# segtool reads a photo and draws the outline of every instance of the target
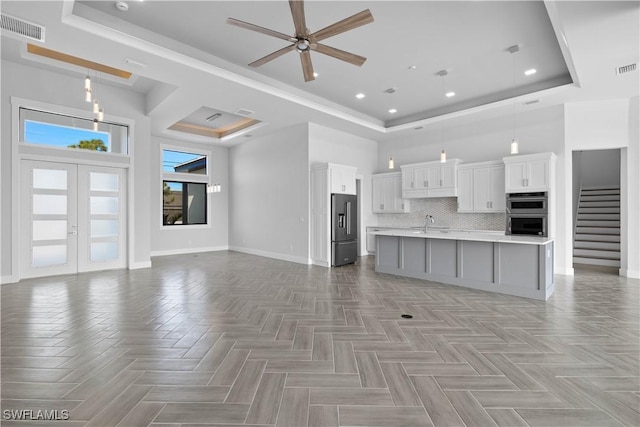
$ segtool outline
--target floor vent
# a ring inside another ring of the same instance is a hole
[[[2,30],[5,30],[15,35],[18,35],[33,40],[41,42],[45,42],[45,30],[44,26],[32,23],[19,18],[16,18],[6,14],[2,13],[0,21]]]
[[[637,69],[637,63],[633,63],[631,64],[619,67],[616,68],[616,74],[618,74],[618,75],[634,71]]]

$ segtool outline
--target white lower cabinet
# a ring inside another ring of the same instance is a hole
[[[500,162],[481,162],[483,163],[466,164],[459,167],[458,172],[458,212],[492,213],[493,212],[501,213],[505,212],[505,166]]]
[[[376,174],[372,176],[372,213],[404,213],[409,212],[409,200],[402,199],[402,174],[399,172]]]

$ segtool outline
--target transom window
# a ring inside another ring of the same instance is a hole
[[[63,149],[77,149],[108,153],[128,154],[128,127],[123,125],[105,122],[98,122],[97,130],[93,130],[94,124],[93,120],[65,115],[46,112],[25,108],[20,108],[20,142],[23,143]]]

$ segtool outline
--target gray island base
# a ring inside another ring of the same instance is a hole
[[[433,231],[425,232],[392,230],[376,232],[376,255],[375,270],[379,272],[438,282],[482,290],[542,300],[549,298],[554,290],[553,254],[554,248],[552,239],[532,236],[507,236],[496,233],[452,232]]]

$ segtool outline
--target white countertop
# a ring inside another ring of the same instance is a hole
[[[502,232],[496,231],[470,230],[453,230],[439,229],[429,230],[426,234],[424,230],[412,229],[402,229],[397,228],[371,232],[369,234],[385,236],[400,236],[405,237],[428,238],[477,241],[541,245],[546,244],[554,240],[547,237],[512,235],[506,235]]]

